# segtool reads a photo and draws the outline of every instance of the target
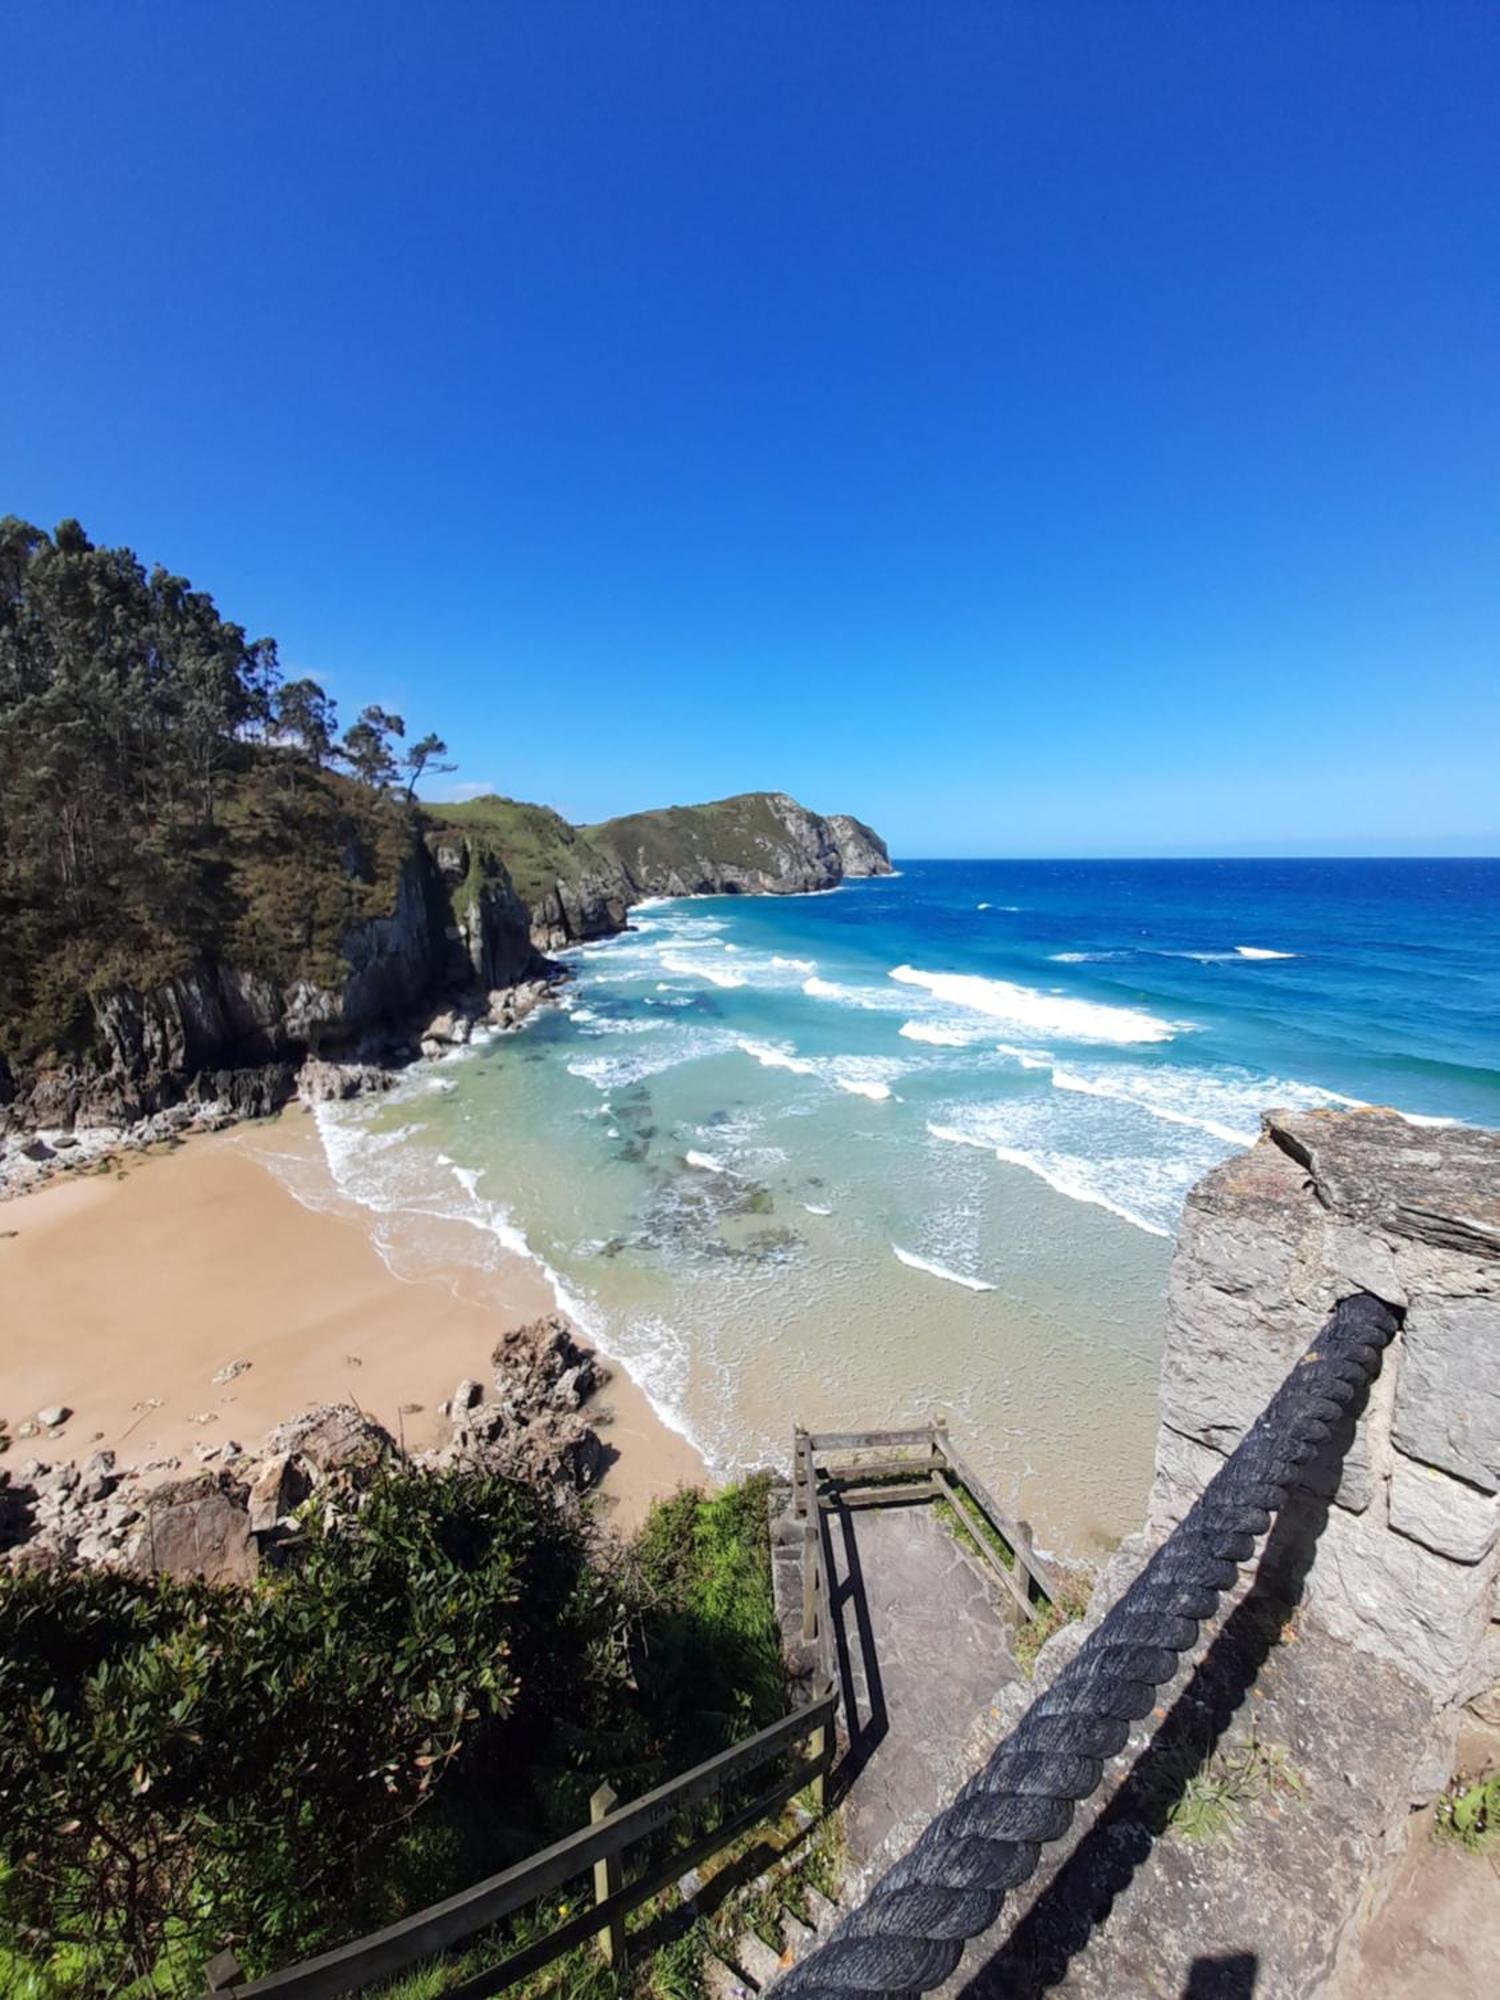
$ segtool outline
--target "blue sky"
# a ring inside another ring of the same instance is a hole
[[[449,738],[465,783],[548,800],[576,818],[768,785],[872,819],[905,854],[1500,850],[1500,12],[1493,4],[1214,4],[689,0],[119,7],[8,9],[0,161],[9,193],[0,335],[0,505],[49,526],[64,514],[186,574],[354,709],[375,698]]]

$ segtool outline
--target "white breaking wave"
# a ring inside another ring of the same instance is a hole
[[[840,1089],[877,1101],[889,1099],[891,1095],[890,1086],[883,1081],[836,1074],[834,1080]]]
[[[1243,959],[1254,960],[1274,960],[1295,958],[1298,954],[1285,951],[1244,945],[1237,945],[1235,949],[1236,955]]]
[[[1054,1059],[1050,1052],[1043,1050],[1030,1050],[1001,1043],[996,1045],[997,1052],[1017,1062],[1020,1067],[1029,1070],[1040,1070],[1049,1068]]]
[[[798,1056],[794,1051],[773,1045],[746,1040],[740,1040],[737,1045],[741,1051],[751,1056],[764,1067],[785,1069],[797,1074],[816,1074],[818,1065],[812,1060]]]
[[[771,965],[779,969],[795,970],[811,973],[816,970],[816,960],[772,954]]]
[[[809,997],[837,1000],[848,1000],[853,998],[849,990],[833,982],[815,976],[805,979],[802,985],[802,992]]]
[[[991,1283],[956,1272],[935,1261],[926,1259],[907,1251],[893,1243],[891,1247],[896,1258],[905,1266],[957,1285],[976,1293],[992,1292],[996,1287]]]
[[[1052,1084],[1059,1089],[1115,1101],[1139,1104],[1153,1116],[1167,1122],[1201,1130],[1233,1147],[1252,1144],[1257,1136],[1254,1123],[1248,1129],[1228,1125],[1211,1116],[1196,1115],[1159,1102],[1152,1102],[1125,1079],[1110,1080],[1081,1076],[1055,1067],[1052,1071]]]
[[[891,1083],[904,1073],[904,1066],[899,1060],[876,1056],[843,1055],[828,1059],[824,1071],[840,1089],[876,1101],[883,1101],[892,1097]]]
[[[996,1159],[1030,1172],[1063,1196],[1103,1208],[1133,1226],[1156,1236],[1171,1237],[1171,1226],[1112,1197],[1088,1178],[1089,1161],[1031,1151],[993,1140],[984,1134],[930,1122],[927,1128],[931,1136],[939,1140],[992,1153]]]
[[[983,1034],[983,1030],[970,1030],[948,1025],[918,1021],[908,1021],[899,1028],[898,1033],[909,1040],[941,1047],[968,1047]]]
[[[706,1172],[721,1174],[727,1171],[725,1163],[714,1156],[694,1149],[689,1149],[684,1156],[687,1164]]]
[[[722,988],[737,988],[746,985],[746,977],[740,970],[698,958],[685,958],[677,952],[662,951],[659,956],[659,963],[663,969],[682,976],[705,979]]]
[[[673,1022],[670,1036],[649,1036],[628,1052],[577,1057],[566,1064],[567,1072],[586,1081],[606,1095],[686,1063],[728,1052],[736,1043],[722,1031],[688,1029]]]
[[[938,998],[1001,1021],[1013,1029],[1093,1043],[1159,1042],[1172,1039],[1184,1024],[1171,1023],[1143,1011],[1039,992],[1010,982],[963,974],[935,973],[904,965],[890,971],[891,979],[927,990]]]

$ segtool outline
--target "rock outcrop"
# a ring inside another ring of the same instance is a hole
[[[447,810],[461,827],[501,855],[531,913],[531,941],[538,951],[549,952],[623,930],[632,904],[657,896],[808,893],[834,888],[847,878],[892,872],[884,843],[864,824],[844,814],[824,819],[783,793],[749,793],[707,804],[648,811],[582,827],[573,827],[548,809],[495,796]]]
[[[389,869],[363,905],[378,911],[347,927],[309,975],[280,984],[258,968],[206,959],[148,989],[121,985],[92,996],[88,1030],[22,1072],[0,1061],[0,1194],[23,1191],[63,1167],[278,1109],[296,1092],[312,1102],[382,1087],[392,1066],[460,1044],[480,1025],[513,1027],[545,996],[556,973],[540,955],[624,930],[631,905],[653,895],[802,893],[832,888],[848,877],[891,872],[884,845],[868,826],[844,814],[824,819],[782,793],[758,793],[574,828],[549,809],[495,798],[410,816]]]
[[[827,823],[838,846],[846,878],[883,876],[893,872],[886,843],[867,824],[848,815],[836,814],[829,816]]]
[[[450,1430],[439,1446],[406,1454],[383,1426],[352,1404],[317,1405],[273,1428],[257,1452],[248,1454],[236,1441],[198,1448],[199,1471],[165,1483],[149,1483],[149,1473],[178,1470],[175,1459],[151,1468],[120,1467],[113,1452],[96,1452],[86,1463],[30,1461],[0,1464],[0,1565],[105,1564],[220,1583],[246,1582],[296,1528],[296,1511],[314,1493],[330,1495],[338,1506],[354,1506],[383,1466],[468,1467],[547,1488],[567,1507],[596,1485],[609,1458],[595,1428],[609,1413],[588,1405],[609,1374],[593,1352],[577,1343],[566,1321],[555,1315],[506,1331],[494,1350],[489,1385],[466,1381],[443,1411]],[[68,1412],[41,1412],[15,1435],[44,1440],[47,1420]]]
[[[492,1387],[488,1394],[473,1380],[461,1383],[445,1412],[453,1427],[451,1439],[423,1459],[426,1463],[471,1465],[571,1495],[585,1492],[597,1483],[607,1459],[594,1425],[605,1413],[583,1414],[584,1405],[608,1379],[608,1371],[594,1353],[578,1344],[564,1318],[551,1315],[505,1333],[494,1350]]]

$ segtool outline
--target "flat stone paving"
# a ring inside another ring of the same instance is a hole
[[[836,1611],[835,1631],[849,1745],[837,1782],[844,1801],[852,1880],[847,1902],[907,1846],[971,1772],[975,1729],[992,1713],[1000,1687],[1017,1678],[997,1586],[987,1582],[975,1561],[965,1555],[929,1504],[833,1511],[822,1516]]]

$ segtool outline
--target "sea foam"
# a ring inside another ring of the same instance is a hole
[[[956,1272],[933,1260],[926,1259],[908,1251],[893,1243],[891,1247],[894,1255],[905,1266],[959,1286],[974,1293],[992,1292],[997,1288],[991,1283]]]
[[[792,1050],[774,1045],[741,1039],[736,1046],[766,1068],[779,1068],[798,1074],[816,1074],[817,1063],[799,1056]]]
[[[903,1038],[939,1047],[968,1047],[983,1034],[984,1030],[969,1030],[941,1023],[906,1021],[897,1031]]]
[[[1012,1029],[1092,1043],[1162,1042],[1172,1039],[1183,1024],[1170,1023],[1143,1011],[1045,993],[1009,982],[975,975],[931,972],[903,964],[890,971],[890,979],[927,990],[935,997],[1003,1022]]]

